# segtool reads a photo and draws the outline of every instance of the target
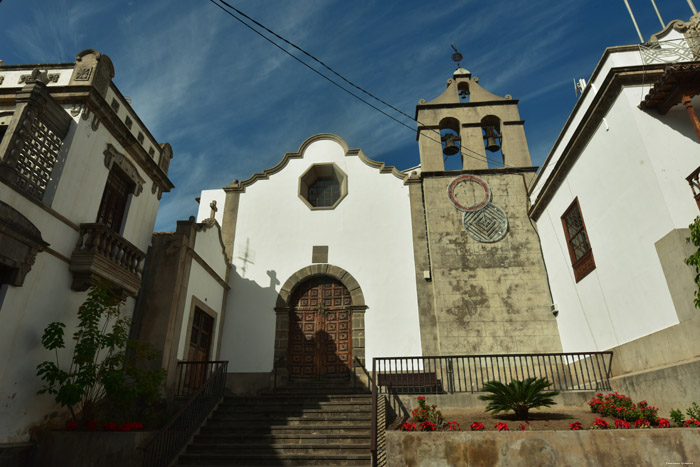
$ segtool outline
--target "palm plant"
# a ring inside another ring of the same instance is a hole
[[[485,383],[482,390],[491,394],[479,396],[479,400],[490,401],[485,410],[494,414],[511,410],[515,412],[516,418],[520,420],[525,420],[528,416],[529,408],[549,407],[555,404],[553,397],[559,394],[559,391],[553,391],[545,392],[545,389],[552,384],[546,378],[528,378],[523,381],[513,380],[507,385],[497,381],[492,381]]]

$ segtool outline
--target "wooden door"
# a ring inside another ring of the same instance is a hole
[[[303,379],[327,377],[332,378],[349,378],[352,359],[351,338],[352,338],[350,313],[347,309],[351,303],[350,294],[343,284],[336,280],[328,277],[320,277],[311,279],[300,285],[293,295],[290,316],[289,349],[288,355],[290,376],[297,379]]]
[[[192,362],[202,362],[201,364],[191,363],[185,374],[185,387],[191,390],[197,389],[206,379],[208,370],[206,363],[209,358],[212,336],[214,318],[197,308],[195,308],[191,331],[188,355],[187,361]]]

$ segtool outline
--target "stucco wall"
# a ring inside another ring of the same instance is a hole
[[[417,355],[421,353],[413,266],[408,189],[398,177],[369,166],[356,155],[346,155],[341,145],[331,140],[319,140],[306,147],[303,157],[290,159],[286,167],[266,180],[260,180],[247,187],[240,197],[228,302],[220,358],[230,360],[229,372],[259,372],[272,370],[275,329],[275,314],[273,310],[280,287],[295,272],[312,264],[312,245],[325,245],[329,247],[328,262],[349,272],[360,284],[368,309],[366,313],[366,356]],[[348,194],[334,210],[311,211],[298,196],[299,178],[311,164],[319,162],[333,162],[347,174]],[[209,216],[209,204],[218,191],[202,192],[198,221]]]
[[[643,90],[639,87],[624,88],[608,112],[605,123],[599,126],[582,154],[537,221],[555,303],[559,309],[558,323],[564,351],[605,350],[678,323],[678,318],[656,248],[655,243],[675,229],[687,226],[697,214],[697,208],[685,178],[697,165],[698,143],[687,136],[689,126],[676,114],[682,110],[674,109],[666,116],[645,113],[636,108]],[[560,217],[577,196],[579,201],[597,268],[576,284]]]

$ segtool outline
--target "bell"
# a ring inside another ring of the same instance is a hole
[[[492,152],[497,152],[500,148],[496,138],[502,135],[497,134],[494,127],[486,127],[486,136],[484,137],[486,140],[486,149]]]
[[[458,136],[450,133],[446,133],[441,139],[445,144],[443,149],[443,153],[447,156],[451,156],[459,153],[459,147],[455,143],[456,140],[458,140]]]

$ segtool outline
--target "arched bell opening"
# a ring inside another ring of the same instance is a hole
[[[502,141],[501,122],[499,118],[492,115],[484,117],[481,121],[481,126],[488,165],[488,168],[503,168],[505,165],[505,161],[502,149]]]
[[[442,145],[444,170],[462,170],[463,167],[461,149],[460,122],[456,119],[452,117],[446,117],[441,120],[439,124],[440,134],[440,138]]]
[[[468,82],[463,81],[458,84],[458,93],[459,99],[461,103],[465,103],[469,102],[470,98],[470,93],[469,86]]]

